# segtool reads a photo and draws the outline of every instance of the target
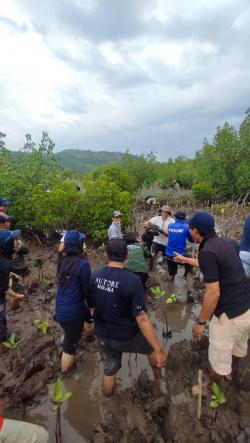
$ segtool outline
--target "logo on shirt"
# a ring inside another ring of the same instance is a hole
[[[118,289],[119,287],[119,282],[115,281],[108,280],[100,277],[97,277],[95,281],[97,288],[103,290],[107,292],[114,292],[114,289]]]

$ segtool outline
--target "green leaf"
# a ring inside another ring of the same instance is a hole
[[[213,408],[218,408],[218,404],[217,400],[212,400],[210,403],[210,407]]]
[[[59,404],[54,404],[52,407],[52,408],[55,412],[60,406]]]
[[[37,326],[38,325],[42,322],[41,321],[37,319],[33,321],[33,324]]]
[[[214,400],[216,400],[216,396],[214,395],[213,395],[210,397]]]
[[[220,392],[220,394],[218,400],[219,404],[222,404],[226,402],[226,400],[224,394],[225,393]]]
[[[62,402],[62,403],[68,400],[70,400],[68,399],[72,396],[72,392],[67,392],[63,394],[61,398],[60,402]]]
[[[158,286],[150,289],[152,293],[155,297],[162,297],[165,293],[165,291],[161,290],[162,289]]]
[[[3,345],[8,348],[12,348],[11,344],[10,343],[6,341],[7,342],[2,342]]]
[[[15,332],[12,332],[9,338],[9,343],[13,346],[16,342],[17,336]]]
[[[48,322],[44,321],[42,324],[42,331],[43,335],[47,335],[46,334],[48,330],[48,326],[49,328]]]
[[[170,297],[166,300],[166,304],[173,304],[174,302],[172,298]]]
[[[219,385],[215,383],[213,383],[212,386],[212,391],[214,395],[215,395],[217,400],[218,400],[219,396],[221,392]]]
[[[58,402],[61,399],[62,395],[62,383],[60,378],[58,377],[54,385],[54,388],[53,393],[54,397]]]

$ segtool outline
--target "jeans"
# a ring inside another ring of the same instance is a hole
[[[84,324],[84,318],[81,318],[76,320],[72,322],[59,322],[64,331],[63,351],[68,354],[71,355],[75,354],[77,346],[81,338],[83,330]]]
[[[0,301],[0,342],[2,342],[7,340],[7,328],[6,311],[6,301],[2,301],[1,303]]]
[[[240,251],[240,258],[244,269],[247,277],[250,278],[250,252],[248,251]]]

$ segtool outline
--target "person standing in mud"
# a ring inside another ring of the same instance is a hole
[[[146,228],[149,228],[153,226],[157,227],[158,231],[158,235],[154,236],[152,245],[151,249],[151,253],[150,270],[152,270],[154,265],[154,260],[159,251],[165,256],[165,251],[166,247],[168,231],[168,224],[176,222],[171,216],[171,211],[169,205],[163,205],[160,209],[160,214],[151,218],[146,224]]]
[[[4,351],[3,350],[1,343],[7,340],[7,331],[6,308],[6,294],[18,300],[23,298],[24,295],[15,292],[9,288],[10,275],[11,271],[11,257],[14,251],[14,239],[12,235],[11,231],[4,229],[0,229],[0,286],[0,352]]]
[[[146,293],[146,284],[148,277],[149,268],[146,262],[145,258],[149,258],[151,256],[148,252],[137,240],[135,232],[125,232],[124,239],[127,243],[128,255],[124,263],[124,268],[134,273],[140,277],[143,287]]]
[[[112,213],[112,223],[109,228],[108,231],[108,236],[109,240],[113,238],[122,238],[121,228],[121,224],[122,214],[120,211],[117,210]]]
[[[106,252],[108,259],[108,265],[105,267],[92,273],[89,286],[88,295],[88,303],[90,308],[94,309],[94,328],[97,339],[97,343],[99,352],[103,361],[104,373],[102,381],[102,389],[103,395],[108,397],[113,395],[116,382],[116,374],[121,366],[122,353],[137,353],[147,355],[156,378],[160,378],[161,374],[161,367],[166,365],[167,356],[163,351],[159,342],[155,335],[153,327],[147,314],[144,299],[144,290],[140,278],[136,275],[124,269],[124,262],[127,257],[127,246],[124,240],[120,239],[112,239],[107,242]]]
[[[62,257],[58,264],[57,281],[56,306],[56,319],[60,324],[64,331],[63,351],[61,359],[61,369],[62,373],[66,373],[72,367],[77,346],[81,338],[83,330],[86,310],[84,301],[91,273],[89,262],[83,254],[83,247],[86,236],[75,230],[70,230],[65,234],[64,241],[64,252]]]
[[[240,258],[246,274],[249,279],[250,279],[250,217],[249,215],[246,219],[244,224],[242,237],[240,243]]]
[[[186,255],[186,246],[187,240],[193,243],[193,240],[189,231],[188,225],[185,223],[186,219],[186,213],[182,211],[178,210],[175,214],[176,219],[174,223],[169,224],[168,229],[168,238],[165,255],[167,260],[168,270],[169,275],[168,275],[166,280],[173,281],[177,272],[177,264],[174,260],[174,253],[176,252],[182,255]],[[185,275],[192,269],[189,264],[185,264]]]
[[[215,220],[210,213],[201,211],[194,214],[189,224],[190,233],[196,243],[200,243],[198,259],[190,258],[177,254],[175,260],[181,263],[186,263],[200,267],[204,277],[205,291],[203,302],[199,317],[192,330],[195,341],[201,340],[207,322],[212,318],[209,325],[209,359],[211,370],[206,383],[208,387],[223,376],[228,380],[232,380],[232,357],[244,357],[247,353],[248,341],[250,330],[250,283],[246,276],[237,251],[228,240],[217,236],[215,230]]]

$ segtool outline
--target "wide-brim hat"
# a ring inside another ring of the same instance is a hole
[[[163,205],[159,210],[160,213],[161,211],[168,212],[171,216],[172,212],[169,206],[167,205]]]

